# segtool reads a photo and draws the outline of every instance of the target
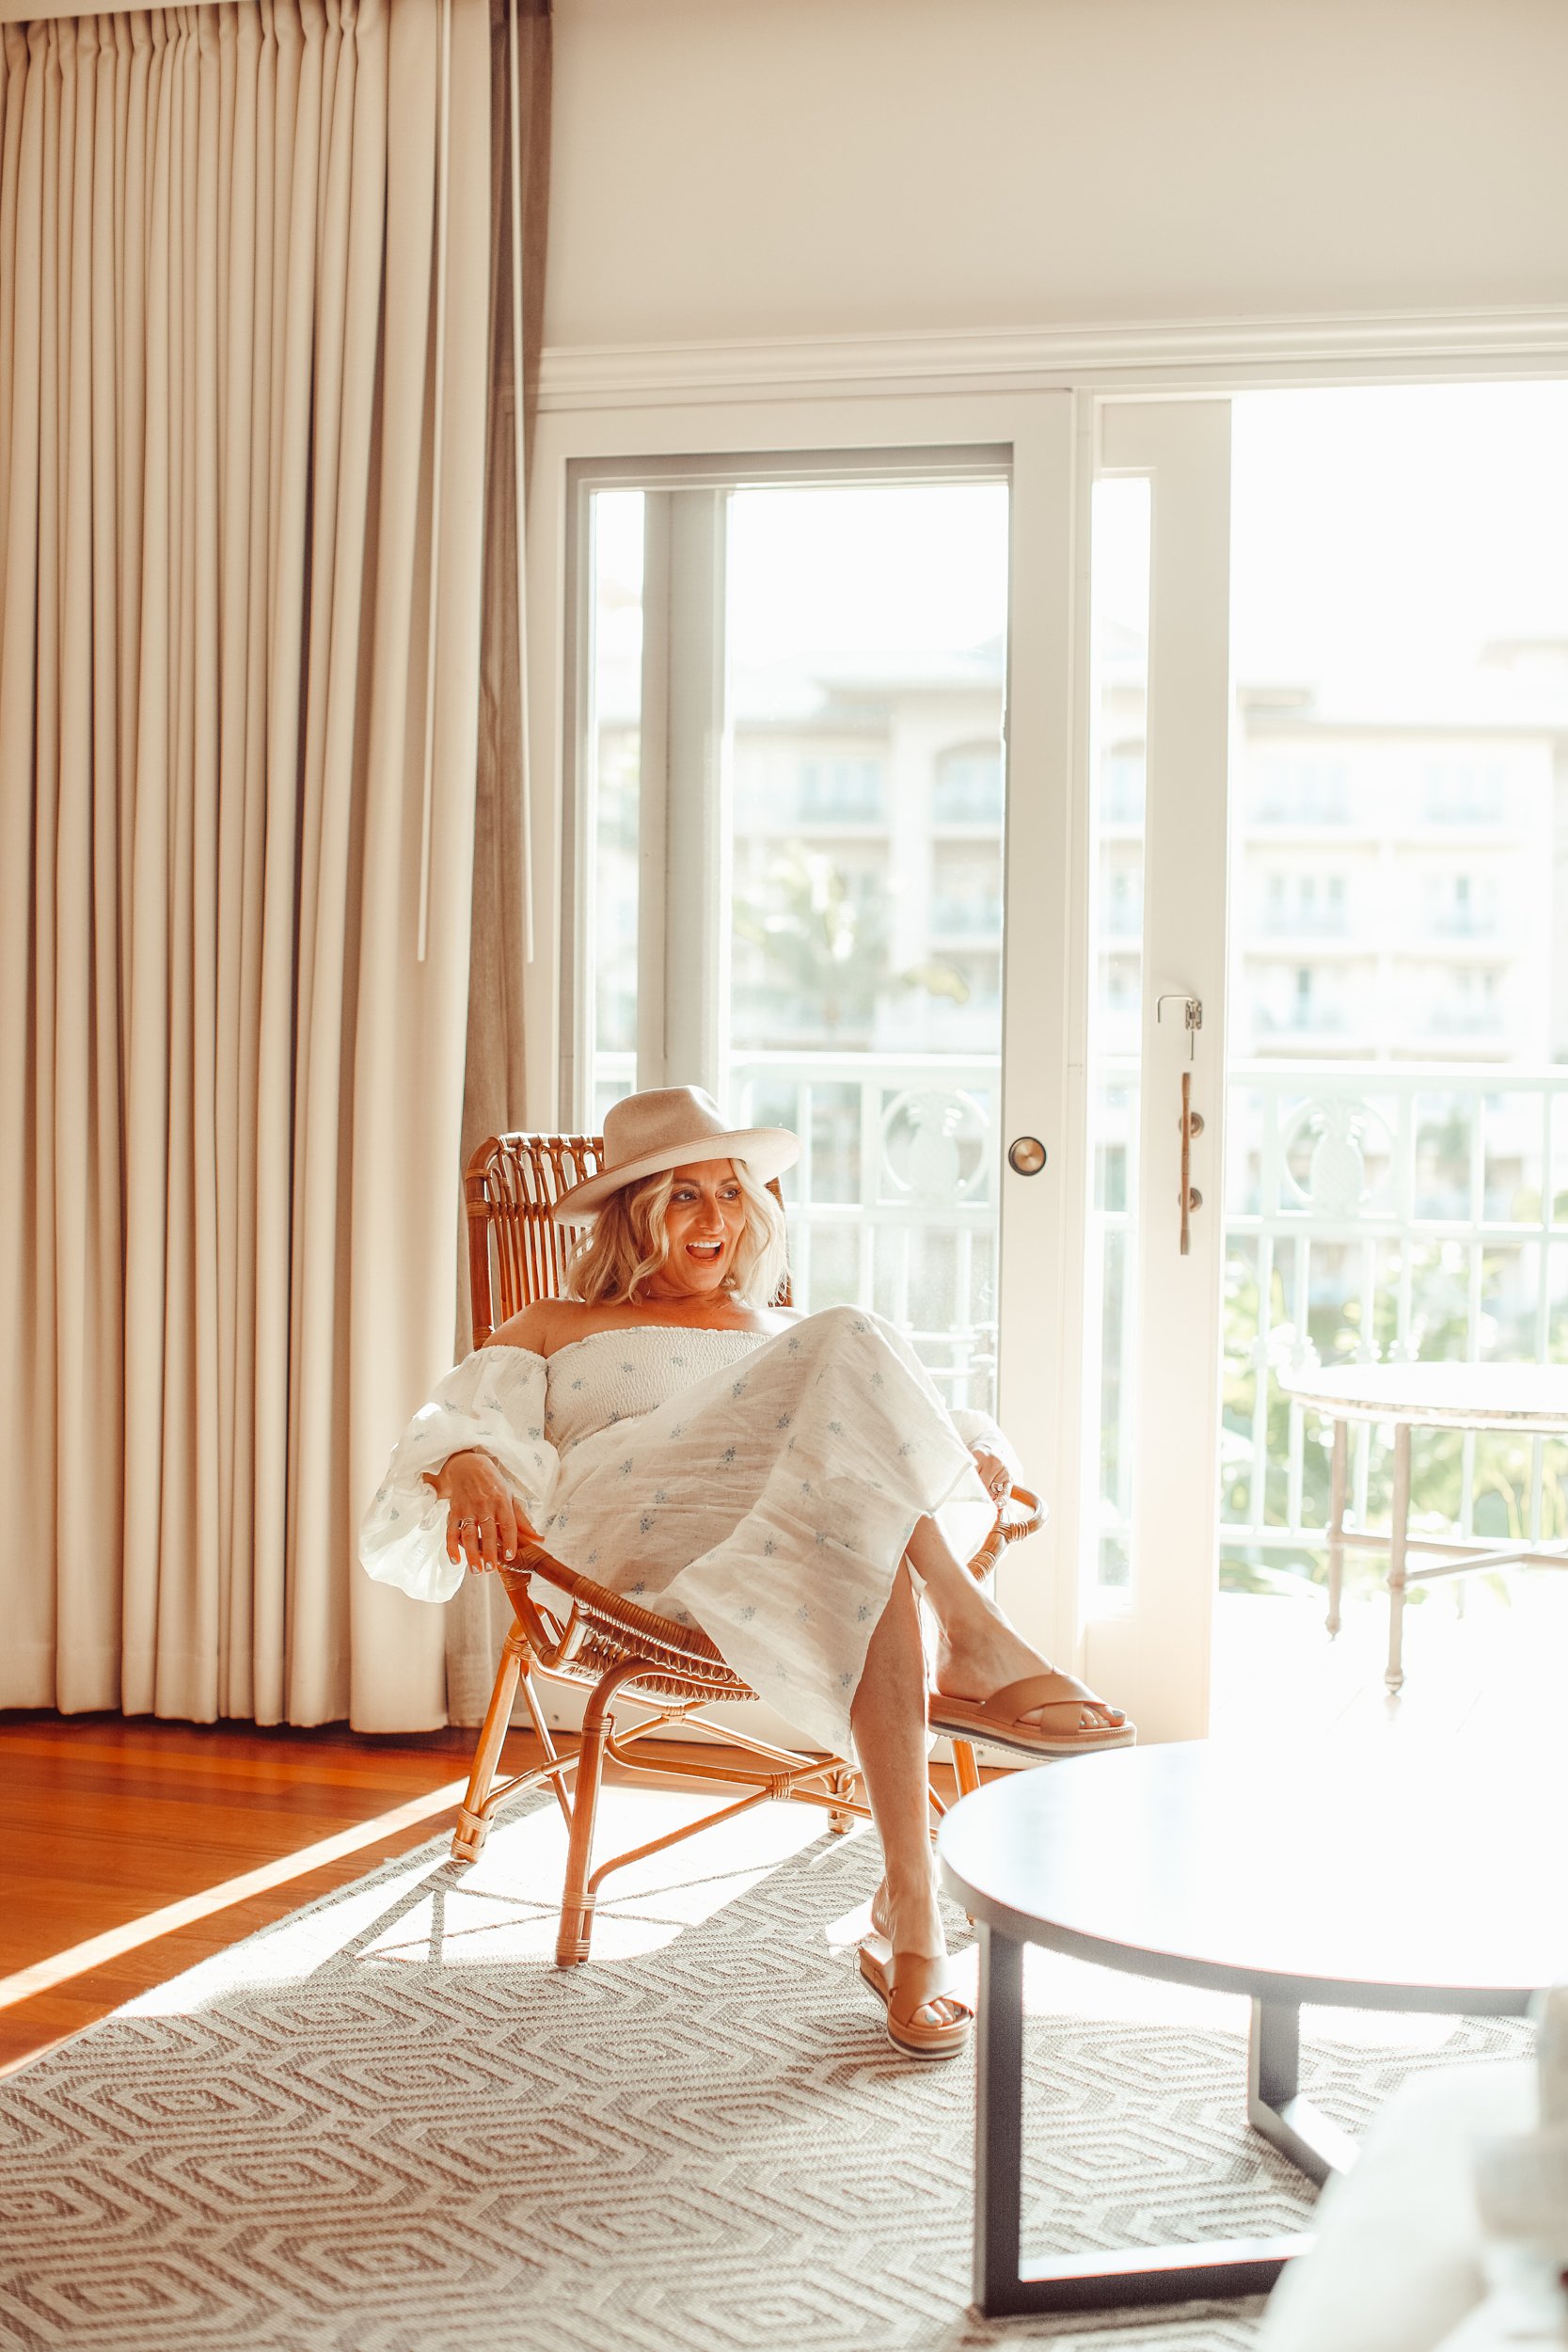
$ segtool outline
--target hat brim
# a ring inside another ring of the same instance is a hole
[[[799,1160],[801,1146],[799,1136],[781,1128],[763,1128],[693,1136],[676,1145],[641,1155],[575,1186],[553,1204],[552,1219],[566,1225],[589,1220],[612,1194],[645,1178],[677,1167],[721,1159],[743,1160],[757,1181],[767,1184]]]

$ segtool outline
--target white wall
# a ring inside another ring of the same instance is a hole
[[[1563,0],[556,0],[554,156],[546,342],[560,346],[1565,303],[1568,299],[1568,8]]]

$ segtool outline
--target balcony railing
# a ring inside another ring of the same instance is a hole
[[[730,1064],[731,1114],[748,1123],[790,1125],[802,1136],[802,1157],[784,1179],[793,1295],[807,1312],[835,1303],[868,1303],[907,1330],[947,1403],[994,1410],[996,1353],[996,1117],[1000,1066],[997,1057],[765,1052],[733,1055]]]
[[[1230,1583],[1274,1585],[1281,1574],[1322,1571],[1328,1513],[1328,1430],[1281,1394],[1276,1374],[1310,1353],[1328,1362],[1395,1356],[1543,1360],[1568,1358],[1568,1067],[1513,1071],[1455,1062],[1402,1067],[1238,1061],[1230,1066],[1227,1118],[1225,1400],[1220,1458],[1222,1576]],[[1538,1540],[1568,1535],[1568,1445],[1434,1433],[1416,1448],[1413,1523]],[[1111,1205],[1095,1212],[1090,1264],[1131,1263],[1130,1202],[1138,1200],[1135,1119],[1108,1123],[1105,1140],[1120,1158]],[[1352,1438],[1352,1505],[1362,1525],[1386,1523],[1392,1453],[1378,1431],[1361,1426]],[[1102,1562],[1126,1559],[1132,1454],[1124,1438],[1111,1448],[1097,1534]],[[1136,1348],[1136,1286],[1131,1282],[1111,1295],[1104,1369],[1114,1391]],[[1101,1061],[1106,1101],[1137,1089],[1137,1063]]]
[[[870,1304],[908,1333],[947,1403],[994,1411],[996,1374],[996,1116],[1000,1066],[996,1055],[761,1050],[731,1055],[727,1091],[728,1111],[742,1124],[789,1126],[802,1137],[801,1158],[784,1177],[793,1301],[808,1312],[839,1303]],[[598,1053],[594,1120],[635,1085],[635,1057]]]
[[[1246,1557],[1321,1556],[1327,1513],[1327,1433],[1280,1394],[1275,1374],[1307,1350],[1328,1360],[1371,1360],[1381,1355],[1539,1360],[1568,1355],[1568,1066],[1521,1072],[1453,1063],[1415,1068],[1319,1067],[1305,1073],[1254,1062],[1232,1067],[1227,1110],[1227,1329],[1223,1545]],[[1468,1534],[1506,1531],[1535,1540],[1563,1534],[1568,1450],[1541,1439],[1513,1441],[1455,1435],[1417,1447],[1414,1512]],[[1389,1449],[1364,1425],[1353,1438],[1353,1504],[1363,1524],[1387,1512]]]
[[[1327,1431],[1281,1394],[1275,1375],[1310,1350],[1327,1361],[1395,1354],[1541,1360],[1568,1359],[1568,1065],[1528,1071],[1467,1064],[1297,1066],[1252,1060],[1230,1067],[1227,1128],[1225,1410],[1221,1457],[1221,1547],[1233,1579],[1321,1562],[1327,1520]],[[737,1120],[796,1128],[803,1157],[784,1179],[795,1298],[805,1309],[865,1300],[908,1329],[948,1402],[993,1408],[996,1352],[996,1057],[760,1051],[731,1058],[729,1105]],[[1568,1534],[1568,1445],[1454,1436],[1417,1449],[1415,1514],[1465,1534],[1508,1530],[1533,1542]],[[1388,1451],[1374,1429],[1353,1434],[1352,1502],[1364,1525],[1387,1513]],[[1124,1256],[1138,1183],[1135,1119],[1114,1148],[1124,1156],[1110,1205],[1095,1212],[1095,1259],[1120,1232]],[[1107,1375],[1133,1361],[1135,1285],[1119,1299],[1120,1328],[1104,1332]],[[1137,1087],[1132,1057],[1099,1061],[1106,1089]],[[633,1084],[631,1056],[623,1073],[599,1057],[600,1076],[623,1092]],[[1115,1537],[1122,1503],[1106,1497],[1097,1534]]]

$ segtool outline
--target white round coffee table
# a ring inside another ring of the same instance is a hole
[[[1315,2181],[1349,2165],[1355,2144],[1299,2095],[1299,2014],[1302,2003],[1448,2013],[1523,2014],[1534,1991],[1568,1978],[1568,1884],[1529,1771],[1479,1743],[1444,1749],[1384,1742],[1275,1756],[1212,1742],[1116,1751],[1001,1777],[962,1800],[942,1822],[938,1847],[943,1886],[975,1921],[980,1947],[974,2296],[983,2312],[1085,2309],[1264,2291],[1307,2238],[1184,2246],[1020,2265],[1023,1947],[1029,1943],[1135,1974],[1248,1995],[1252,2003],[1247,2110],[1250,2122]]]

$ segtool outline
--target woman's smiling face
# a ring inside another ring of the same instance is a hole
[[[732,1267],[746,1223],[745,1201],[731,1161],[727,1159],[691,1164],[675,1168],[665,1220],[668,1247],[665,1263],[654,1283],[673,1293],[701,1296],[718,1296]]]

